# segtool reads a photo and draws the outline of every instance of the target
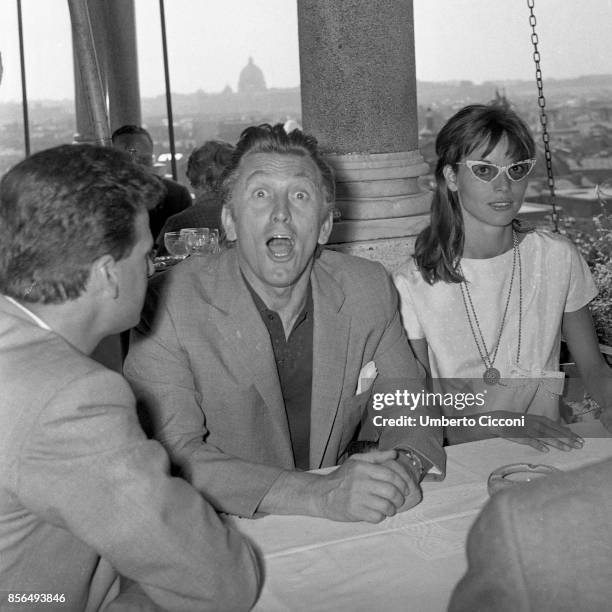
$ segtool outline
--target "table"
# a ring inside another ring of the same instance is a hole
[[[447,476],[443,482],[423,482],[424,500],[417,507],[375,525],[364,523],[343,523],[303,516],[269,516],[259,519],[232,518],[232,523],[254,543],[264,559],[266,582],[255,610],[268,612],[309,611],[398,611],[433,612],[446,610],[452,590],[466,569],[465,542],[469,528],[488,498],[487,479],[492,470],[506,464],[521,462],[547,464],[563,470],[574,469],[612,456],[612,438],[596,420],[571,426],[586,439],[583,449],[566,452],[553,449],[543,454],[530,447],[500,439],[487,440],[447,447]]]

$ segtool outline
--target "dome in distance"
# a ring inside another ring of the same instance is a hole
[[[254,64],[252,57],[249,57],[248,64],[241,70],[238,85],[238,93],[250,93],[266,91],[265,79],[262,70]]]

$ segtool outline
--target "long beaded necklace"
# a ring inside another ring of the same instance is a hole
[[[494,365],[505,324],[513,287],[516,267],[518,261],[518,284],[519,294],[518,341],[516,363],[519,364],[521,345],[522,321],[522,270],[520,252],[518,246],[518,238],[516,233],[513,229],[513,262],[509,288],[505,306],[495,347],[492,353],[487,349],[484,338],[466,280],[460,283],[462,297],[467,317],[474,340],[485,369],[483,376],[484,382],[489,385],[494,385],[499,383],[501,376],[500,372]],[[459,263],[458,269],[463,277],[466,278]]]

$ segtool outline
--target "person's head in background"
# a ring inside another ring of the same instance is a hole
[[[154,144],[152,139],[147,130],[139,126],[133,125],[124,125],[114,131],[111,137],[113,147],[126,152],[133,161],[141,165],[152,169],[154,158],[153,154]]]
[[[435,145],[437,160],[435,171],[436,186],[432,201],[430,226],[421,232],[415,246],[415,258],[426,280],[433,282],[440,280],[448,282],[461,282],[462,278],[455,269],[457,261],[463,254],[467,223],[474,225],[511,225],[522,202],[527,185],[527,178],[535,163],[536,146],[527,124],[511,109],[501,104],[475,104],[464,107],[449,119],[439,132]],[[499,207],[489,210],[495,201],[500,201]],[[510,167],[499,172],[495,165]],[[502,200],[512,205],[503,207]],[[481,164],[472,164],[476,161],[486,162]]]
[[[131,162],[128,156],[111,148],[88,145],[64,145],[36,153],[13,167],[0,181],[0,292],[29,307],[74,305],[92,309],[92,326],[109,334],[127,329],[138,322],[151,266],[149,255],[152,241],[146,209],[149,201],[158,202],[165,190],[149,171]]]
[[[222,174],[231,161],[234,150],[233,146],[227,142],[215,140],[210,140],[193,150],[189,157],[187,165],[186,175],[193,189],[196,196],[207,193],[212,194],[217,194],[219,186],[219,181]]]

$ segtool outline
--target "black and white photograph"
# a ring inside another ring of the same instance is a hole
[[[612,597],[612,0],[119,0],[0,0],[0,612],[605,612]]]

